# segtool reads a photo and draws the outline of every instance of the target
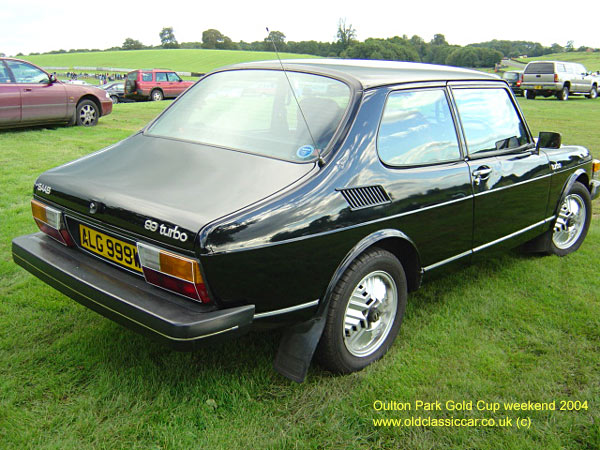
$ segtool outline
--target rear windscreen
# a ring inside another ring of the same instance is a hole
[[[554,63],[529,63],[525,70],[525,74],[550,74],[554,73]]]

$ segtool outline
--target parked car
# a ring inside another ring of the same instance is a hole
[[[96,125],[100,117],[112,113],[112,103],[108,95],[91,86],[81,86],[63,83],[57,80],[55,76],[32,64],[23,60],[3,57],[0,61],[0,128],[66,123],[73,125],[91,126]]]
[[[559,61],[534,61],[527,64],[524,70],[523,79],[521,87],[526,93],[527,99],[534,99],[538,94],[547,97],[554,95],[560,100],[567,100],[569,95],[576,94],[586,95],[587,98],[596,98],[598,91],[598,82],[597,78],[592,76],[582,64]]]
[[[124,82],[114,82],[103,85],[97,86],[101,89],[105,90],[109,94],[111,99],[114,104],[121,102],[125,102],[129,101],[124,97]]]
[[[146,100],[159,101],[165,98],[175,98],[189,87],[195,82],[182,80],[176,72],[162,69],[154,69],[152,70],[138,70],[127,73],[125,84],[125,98],[136,100]]]
[[[515,95],[523,96],[524,94],[521,88],[521,84],[523,79],[523,70],[512,70],[510,71],[506,71],[502,74],[502,78],[506,81]]]
[[[398,334],[409,292],[448,267],[474,262],[494,251],[525,244],[532,250],[562,256],[577,250],[585,238],[591,219],[591,199],[598,196],[600,165],[583,146],[561,144],[558,133],[541,133],[536,143],[506,82],[491,74],[457,68],[411,63],[322,59],[284,61],[285,74],[279,61],[245,63],[214,71],[197,83],[140,132],[99,152],[43,173],[35,183],[31,209],[41,232],[13,239],[13,261],[76,301],[132,329],[184,350],[209,340],[243,333],[252,328],[286,326],[275,361],[276,370],[296,381],[303,380],[314,352],[325,368],[343,374],[361,369],[384,355]]]

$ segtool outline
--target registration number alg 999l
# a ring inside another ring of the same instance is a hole
[[[79,223],[80,245],[93,253],[127,268],[138,272],[142,272],[139,262],[136,246],[132,245],[80,224]]]

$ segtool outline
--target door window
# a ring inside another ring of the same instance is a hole
[[[156,82],[166,82],[167,80],[167,73],[157,72],[156,75]]]
[[[487,152],[514,149],[529,143],[527,131],[516,110],[507,91],[501,88],[475,88],[471,89],[454,89],[453,92],[464,132],[469,155]]]
[[[9,83],[11,83],[11,80],[10,75],[8,71],[2,62],[1,60],[0,62],[0,83],[4,84]]]
[[[26,63],[18,61],[7,60],[6,63],[12,72],[16,83],[25,83],[29,84],[48,83],[49,79],[48,75],[43,71],[36,67]]]
[[[455,128],[452,116],[444,89],[430,89],[428,90],[400,91],[390,94],[387,100],[379,131],[377,143],[379,155],[383,162],[392,165],[416,165],[456,160],[461,156]]]
[[[153,81],[152,80],[152,73],[150,72],[143,72],[142,75],[142,81],[149,82]]]
[[[168,81],[173,82],[178,82],[182,79],[174,72],[168,72],[167,75]]]

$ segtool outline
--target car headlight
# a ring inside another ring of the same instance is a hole
[[[107,91],[105,91],[105,95],[107,99],[110,99],[111,98],[109,92]]]

